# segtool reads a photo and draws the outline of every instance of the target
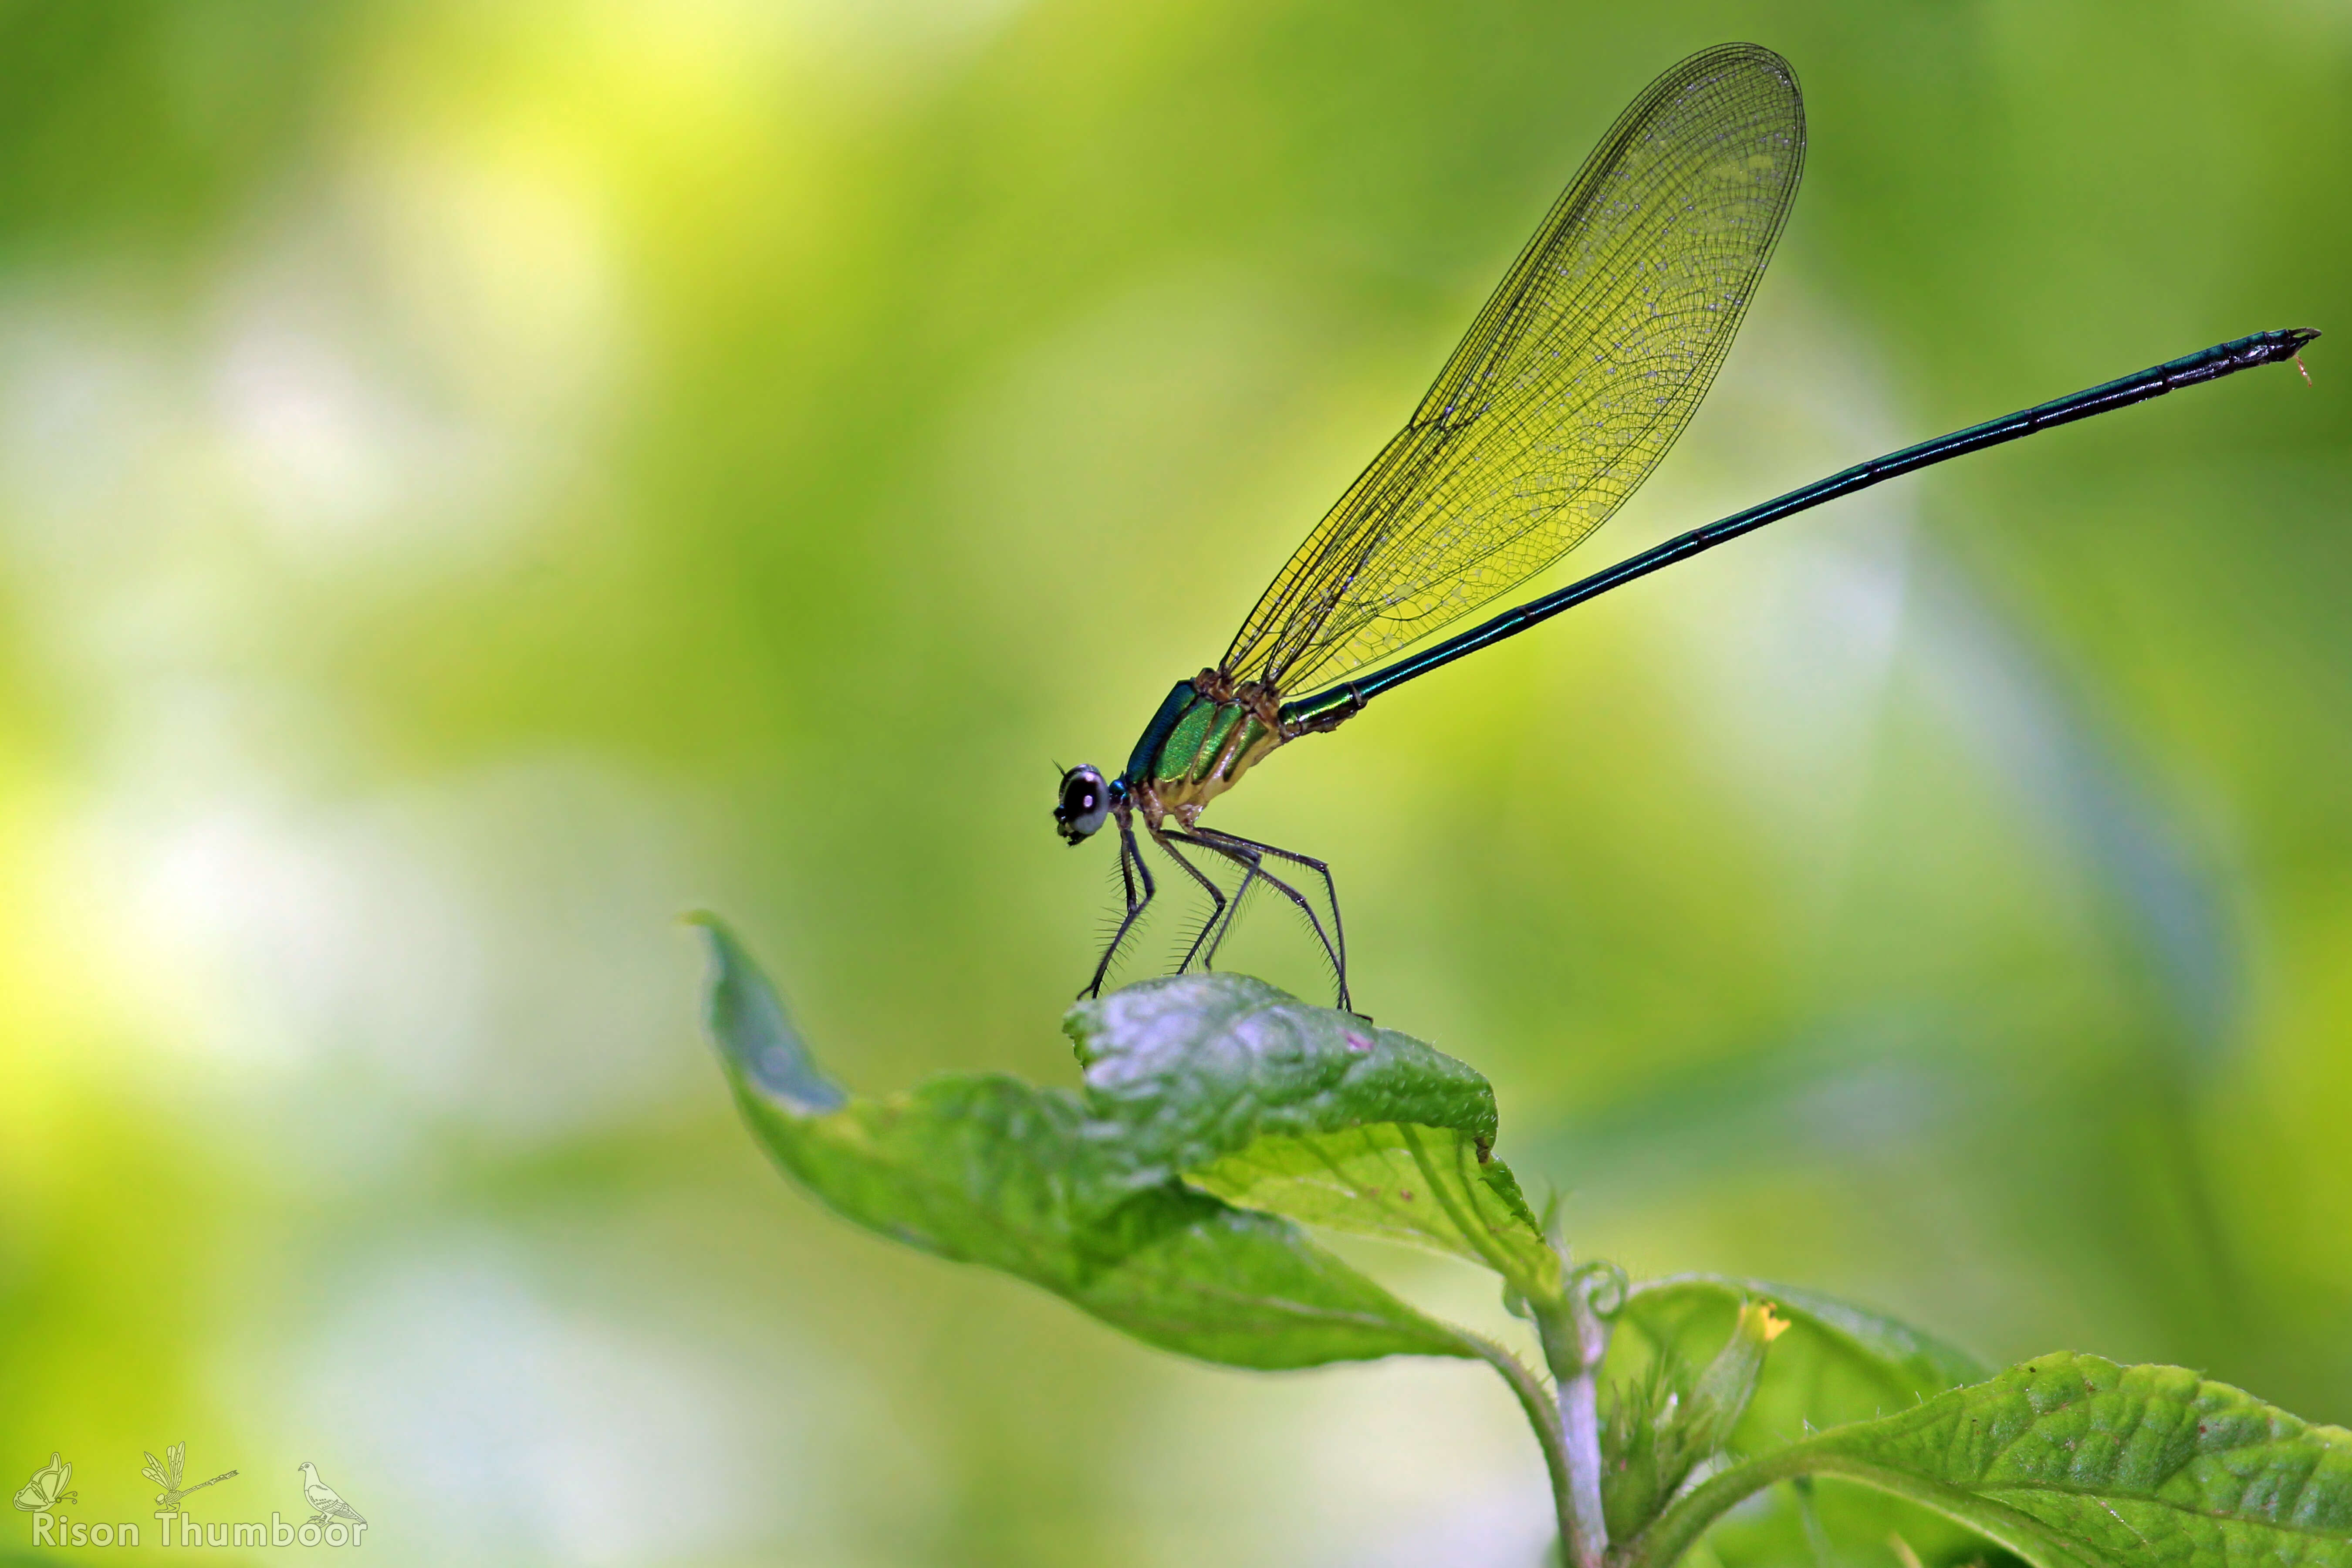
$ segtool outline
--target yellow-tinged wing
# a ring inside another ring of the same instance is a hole
[[[1266,590],[1226,653],[1223,669],[1289,694],[1339,679],[1419,639],[1550,565],[1609,518],[1670,448],[1711,384],[1780,234],[1801,177],[1805,143],[1801,95],[1788,62],[1766,48],[1745,44],[1718,47],[1688,58],[1654,81],[1622,114],[1555,204],[1406,425],[1339,500]]]

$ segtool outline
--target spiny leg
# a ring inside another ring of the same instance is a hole
[[[1347,1009],[1346,951],[1343,924],[1334,881],[1328,864],[1295,852],[1214,829],[1194,827],[1194,833],[1207,844],[1249,849],[1309,868],[1322,879],[1332,920],[1331,924],[1333,941],[1325,943],[1338,973],[1342,1009]]]
[[[1148,826],[1148,831],[1163,850],[1207,892],[1212,902],[1211,912],[1199,931],[1195,934],[1176,971],[1179,974],[1186,972],[1212,931],[1227,910],[1227,898],[1214,882],[1176,849],[1171,838],[1184,837]]]
[[[1342,1010],[1352,1011],[1344,964],[1344,958],[1325,931],[1310,901],[1296,887],[1265,869],[1256,855],[1246,848],[1221,851],[1248,868],[1253,879],[1269,886],[1296,906],[1308,923],[1309,930],[1325,954],[1337,986],[1337,1004]],[[1219,939],[1231,931],[1234,922],[1229,919]]]
[[[1195,826],[1190,836],[1175,836],[1244,868],[1244,890],[1252,879],[1262,880],[1293,902],[1302,912],[1333,970],[1339,1009],[1353,1012],[1348,983],[1343,938],[1335,943],[1334,935],[1339,927],[1336,897],[1332,899],[1333,932],[1327,932],[1310,900],[1292,885],[1265,869],[1261,860],[1267,854],[1309,866],[1321,873],[1329,887],[1328,868],[1307,858],[1237,837]],[[1213,962],[1215,949],[1213,944],[1209,957]]]
[[[1211,922],[1204,925],[1195,944],[1206,943],[1200,954],[1202,970],[1213,970],[1215,958],[1223,944],[1238,921],[1248,893],[1255,883],[1266,879],[1261,868],[1250,861],[1238,859],[1212,846],[1201,845],[1209,852],[1243,867],[1243,877],[1223,909],[1222,923]]]
[[[1333,918],[1332,924],[1340,954],[1345,955],[1344,931],[1333,878],[1327,863],[1284,848],[1218,830],[1194,827],[1194,833],[1205,841],[1239,848],[1247,848],[1310,869],[1319,877],[1325,886],[1327,901]]]
[[[1245,892],[1254,883],[1261,881],[1278,886],[1280,880],[1265,873],[1258,857],[1242,855],[1216,848],[1212,851],[1244,867],[1244,879],[1234,899],[1234,907],[1211,947],[1205,963],[1212,964],[1223,942],[1231,933],[1238,921],[1241,892]]]
[[[1203,967],[1213,967],[1215,955],[1237,921],[1244,897],[1255,882],[1278,883],[1278,879],[1265,871],[1259,855],[1248,849],[1236,849],[1214,841],[1196,827],[1187,841],[1210,853],[1242,868],[1243,878],[1233,897],[1222,928],[1209,943]],[[1311,924],[1313,918],[1312,911],[1307,912]],[[1321,940],[1319,929],[1316,935]]]
[[[1119,872],[1126,899],[1126,909],[1108,942],[1088,984],[1078,994],[1082,998],[1098,995],[1107,973],[1141,912],[1156,894],[1155,883],[1136,843],[1128,814],[1122,810],[1116,818],[1120,843]],[[1142,888],[1139,899],[1136,894],[1139,878]]]
[[[1213,969],[1217,953],[1238,922],[1247,893],[1255,883],[1272,880],[1265,875],[1262,867],[1245,859],[1234,862],[1243,866],[1244,875],[1232,898],[1223,924],[1209,942],[1202,961],[1203,969]],[[1234,858],[1213,848],[1211,852],[1227,859]]]

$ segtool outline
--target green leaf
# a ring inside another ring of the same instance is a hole
[[[1879,1565],[1883,1568],[1906,1568],[1905,1549],[1926,1568],[1987,1568],[1988,1563],[2015,1567],[2015,1557],[1989,1548],[1981,1535],[1929,1509],[1865,1487],[1825,1483],[1813,1488],[1810,1499],[1800,1499],[1795,1486],[1778,1486],[1716,1523],[1705,1539],[1704,1552],[1685,1559],[1693,1565],[1709,1557],[1718,1568],[1825,1568],[1826,1564]],[[1811,1509],[1819,1535],[1807,1526],[1806,1510]]]
[[[1495,1268],[1525,1294],[1549,1299],[1560,1290],[1560,1264],[1507,1166],[1490,1155],[1498,1121],[1490,1086],[1471,1068],[1408,1036],[1373,1026],[1355,1015],[1305,1005],[1251,977],[1205,973],[1147,982],[1072,1009],[1066,1023],[1085,1068],[1090,1102],[1104,1119],[1120,1123],[1139,1183],[1181,1174],[1198,1188],[1241,1207],[1450,1253]]]
[[[2169,1568],[2229,1568],[2255,1562],[2287,1568],[2352,1568],[2352,1431],[2303,1422],[2234,1388],[2173,1366],[2124,1366],[2085,1354],[2060,1353],[2035,1359],[1979,1384],[1951,1391],[1902,1414],[1832,1431],[1716,1476],[1670,1509],[1639,1554],[1649,1563],[1672,1563],[1716,1515],[1763,1487],[1801,1473],[1845,1478],[1936,1510],[2043,1568],[2091,1568],[2153,1563]]]
[[[1168,1177],[1144,1184],[1119,1143],[1126,1129],[1097,1116],[1084,1097],[992,1075],[946,1078],[880,1101],[851,1097],[820,1073],[767,981],[723,924],[701,915],[710,959],[709,1024],[746,1121],[779,1165],[845,1218],[944,1258],[982,1264],[1036,1283],[1141,1341],[1210,1361],[1268,1370],[1404,1353],[1467,1356],[1485,1353],[1454,1331],[1424,1316],[1312,1243],[1297,1226],[1276,1217],[1234,1208]]]
[[[1474,1069],[1407,1036],[1374,1027],[1356,1015],[1308,1005],[1251,976],[1211,973],[1161,977],[1071,1007],[1065,1019],[1097,1113],[1125,1129],[1124,1145],[1139,1165],[1167,1173],[1196,1169],[1269,1134],[1311,1134],[1370,1123],[1404,1122],[1458,1131],[1482,1146],[1492,1146],[1497,1118],[1491,1089]]]
[[[815,1115],[837,1110],[848,1102],[848,1092],[824,1079],[786,1016],[772,987],[728,928],[715,915],[700,912],[688,918],[703,931],[710,961],[706,996],[706,1023],[732,1075],[747,1081],[767,1100],[790,1110]]]
[[[1526,1294],[1551,1298],[1560,1290],[1560,1260],[1544,1240],[1507,1169],[1491,1158],[1482,1164],[1469,1138],[1445,1131],[1393,1122],[1308,1137],[1271,1136],[1188,1174],[1194,1185],[1234,1205],[1362,1235],[1431,1247],[1492,1268]]]
[[[1991,1370],[1969,1354],[1890,1318],[1810,1291],[1755,1280],[1691,1273],[1642,1282],[1632,1287],[1619,1313],[1605,1375],[1612,1383],[1633,1377],[1646,1360],[1664,1353],[1693,1368],[1705,1364],[1727,1341],[1742,1301],[1769,1301],[1791,1326],[1771,1346],[1755,1393],[1730,1441],[1735,1450],[1752,1455],[1799,1438],[1808,1432],[1904,1410],[1936,1394],[1987,1377]]]

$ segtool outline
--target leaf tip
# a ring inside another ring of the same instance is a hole
[[[800,1116],[826,1114],[848,1103],[849,1094],[823,1075],[791,1022],[771,983],[726,923],[710,911],[692,910],[680,919],[701,930],[708,957],[705,999],[705,1028],[739,1081],[781,1109]]]

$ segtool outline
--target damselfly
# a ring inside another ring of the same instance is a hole
[[[1406,423],[1339,499],[1265,590],[1219,663],[1175,684],[1115,778],[1085,764],[1062,774],[1054,821],[1072,846],[1116,822],[1125,908],[1084,994],[1096,994],[1158,886],[1138,841],[1135,823],[1211,901],[1177,968],[1212,963],[1246,894],[1260,883],[1299,908],[1336,976],[1339,1006],[1350,1006],[1345,940],[1332,876],[1324,861],[1200,825],[1202,810],[1276,748],[1349,721],[1379,694],[1607,591],[1780,519],[1937,462],[2259,365],[2292,359],[2317,332],[2301,328],[2257,333],[1871,460],[1673,539],[1367,673],[1361,671],[1549,567],[1600,527],[1648,476],[1688,423],[1721,363],[1779,238],[1800,182],[1806,144],[1801,89],[1787,61],[1762,47],[1729,44],[1691,57],[1655,79],[1624,111],[1556,202]],[[1193,857],[1239,870],[1230,896]]]

